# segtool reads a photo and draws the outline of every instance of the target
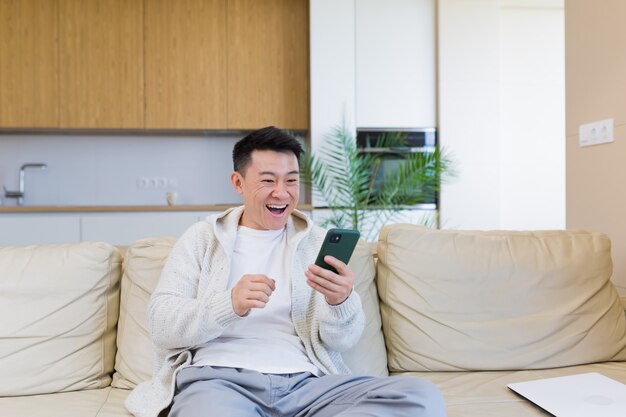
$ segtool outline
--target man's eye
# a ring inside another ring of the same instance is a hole
[[[297,183],[298,181],[298,179],[290,179],[286,181],[289,183]]]
[[[262,181],[262,182],[267,183],[273,183],[274,181],[270,179],[265,179],[263,180]]]

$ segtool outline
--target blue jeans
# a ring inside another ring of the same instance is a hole
[[[247,417],[254,416],[291,417],[380,416],[389,417],[446,417],[446,411],[443,399],[437,388],[429,381],[409,376],[387,377],[376,377],[345,375],[329,375],[318,377],[308,373],[273,375],[243,369],[205,366],[185,368],[178,373],[176,380],[176,392],[168,417]]]

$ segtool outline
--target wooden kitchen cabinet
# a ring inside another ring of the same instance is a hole
[[[0,127],[11,127],[54,128],[58,127],[58,86],[57,81],[59,68],[58,55],[58,1],[54,0],[45,1],[33,0],[0,0]]]
[[[145,0],[146,52],[146,128],[165,129],[253,129],[271,124],[290,129],[308,129],[308,0],[184,0],[175,2],[164,0]]]
[[[229,0],[227,13],[228,67],[228,129],[252,129],[272,124],[282,128],[293,129],[307,129],[309,116],[309,95],[308,0]]]
[[[146,65],[145,69],[146,85],[146,128],[167,129],[226,129],[227,113],[226,20],[226,0],[145,0],[145,39]]]
[[[286,129],[305,130],[309,125],[308,26],[308,0],[0,0],[0,128],[13,127],[25,128],[234,130],[253,129],[272,124]]]
[[[144,128],[143,33],[143,0],[59,0],[59,46],[62,65],[59,80],[59,115],[61,128]]]

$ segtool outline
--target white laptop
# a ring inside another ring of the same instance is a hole
[[[543,379],[517,383],[513,383],[506,385],[512,390],[557,417],[626,417],[626,385],[598,373],[586,373],[574,375]]]

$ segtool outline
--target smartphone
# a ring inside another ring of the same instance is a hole
[[[332,228],[328,231],[318,254],[315,264],[321,267],[337,273],[336,269],[325,262],[323,258],[327,255],[332,256],[347,264],[349,261],[361,234],[356,230]]]

